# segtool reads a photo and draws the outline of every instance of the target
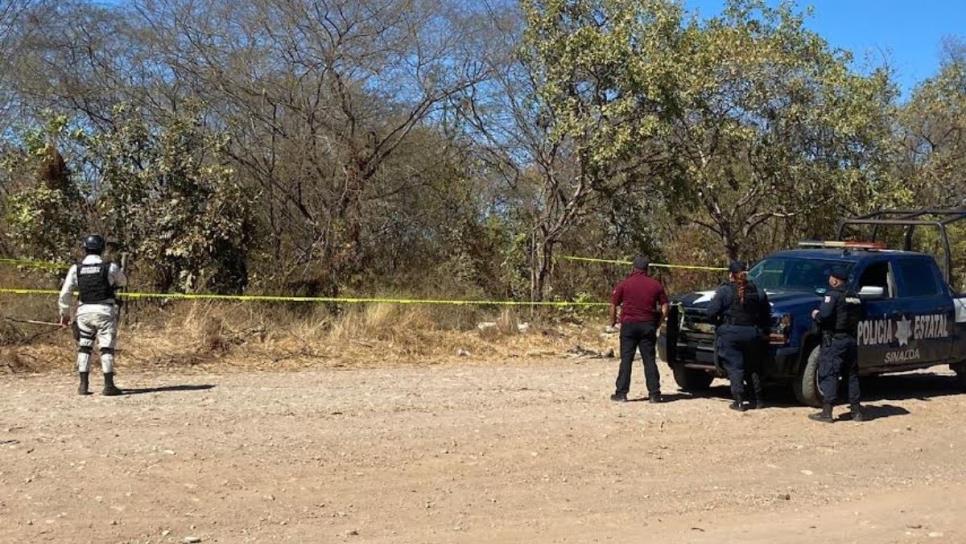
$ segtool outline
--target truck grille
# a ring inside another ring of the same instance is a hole
[[[715,327],[706,317],[703,310],[695,309],[684,309],[680,325],[680,332],[696,339],[702,336],[708,336],[710,341],[715,332]]]

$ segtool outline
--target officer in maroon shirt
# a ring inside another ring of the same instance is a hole
[[[621,362],[616,384],[616,391],[611,397],[611,401],[626,402],[630,385],[632,364],[635,352],[639,350],[644,363],[645,377],[651,403],[661,403],[660,378],[655,355],[657,331],[661,318],[666,317],[668,310],[668,299],[663,286],[659,281],[647,275],[649,263],[647,258],[639,255],[633,260],[633,272],[615,287],[612,294],[611,305],[611,325],[616,326],[618,322],[617,308],[620,307],[620,340]]]

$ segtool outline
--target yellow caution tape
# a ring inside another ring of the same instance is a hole
[[[607,302],[570,302],[542,301],[538,302],[499,300],[457,300],[435,299],[412,299],[369,297],[321,297],[258,295],[227,295],[211,294],[119,292],[119,298],[136,299],[196,300],[245,301],[260,302],[298,302],[363,304],[367,303],[446,305],[515,306],[573,307],[599,307],[608,306]],[[59,295],[59,290],[0,288],[0,294],[29,295]]]
[[[650,267],[660,268],[679,269],[717,271],[727,271],[728,269],[724,267],[716,267],[672,264],[658,263],[649,263]],[[600,259],[574,256],[560,256],[561,259],[572,261],[597,263],[630,265],[633,261]]]
[[[0,258],[0,264],[7,264],[26,267],[47,269],[52,270],[65,270],[71,266],[67,264],[42,261],[28,260],[4,258]]]

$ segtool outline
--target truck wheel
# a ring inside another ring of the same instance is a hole
[[[818,387],[817,374],[819,363],[820,346],[815,346],[809,354],[805,364],[799,373],[793,384],[794,394],[799,403],[809,406],[817,407],[821,407],[822,403],[822,398]]]
[[[961,388],[966,389],[966,363],[960,363],[956,364],[950,365],[951,369],[955,371],[958,382]]]
[[[708,390],[714,378],[713,375],[705,371],[685,368],[684,366],[679,365],[673,367],[673,373],[675,381],[681,390],[689,392],[703,392]]]

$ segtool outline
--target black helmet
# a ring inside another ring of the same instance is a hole
[[[86,251],[91,254],[100,254],[104,251],[106,244],[104,239],[102,236],[95,234],[91,234],[86,237],[83,243],[83,246]]]
[[[834,265],[829,272],[829,275],[843,281],[847,281],[849,274],[849,270],[846,266],[838,265]]]

